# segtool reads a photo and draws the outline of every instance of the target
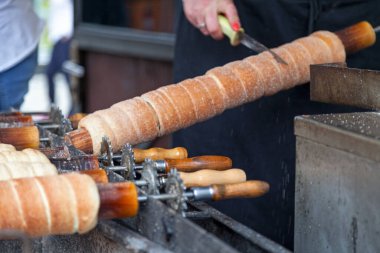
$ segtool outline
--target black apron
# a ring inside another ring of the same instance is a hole
[[[296,115],[344,112],[350,112],[353,108],[323,104],[309,101],[309,85],[303,85],[241,106],[227,111],[222,114],[207,121],[174,133],[172,145],[187,147],[190,156],[203,155],[224,155],[233,158],[233,167],[245,169],[248,179],[257,179],[269,182],[271,186],[270,193],[257,199],[229,200],[213,204],[216,208],[260,233],[291,249],[293,248],[295,167],[295,137],[293,133],[293,120]],[[323,29],[335,31],[366,19],[374,25],[380,25],[380,9],[378,0],[319,1],[315,0],[240,0],[235,1],[242,24],[246,32],[269,47],[274,47],[307,35],[314,31]],[[175,82],[203,74],[209,69],[236,60],[242,59],[254,53],[242,46],[231,47],[226,39],[219,42],[204,36],[186,20],[180,5],[177,20],[177,36],[175,52],[174,73]],[[348,58],[348,67],[380,69],[380,42],[374,46]]]

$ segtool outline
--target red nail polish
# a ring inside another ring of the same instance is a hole
[[[238,31],[240,28],[240,24],[238,22],[234,22],[232,25],[232,27],[234,31]]]

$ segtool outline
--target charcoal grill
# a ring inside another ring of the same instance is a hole
[[[222,253],[243,252],[276,252],[285,253],[289,251],[247,227],[226,216],[203,202],[190,203],[190,210],[187,214],[188,218],[183,217],[159,201],[151,199],[142,205],[138,216],[127,219],[107,221],[101,221],[95,229],[89,233],[84,235],[56,236],[50,236],[32,240],[14,240],[0,241],[1,252],[47,252],[125,252],[218,252]]]

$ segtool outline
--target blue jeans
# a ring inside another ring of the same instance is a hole
[[[37,65],[37,49],[36,49],[22,61],[13,67],[2,72],[0,72],[0,111],[8,111],[12,108],[19,109],[24,100],[24,97],[28,91],[28,83],[31,78],[35,72],[35,69]]]

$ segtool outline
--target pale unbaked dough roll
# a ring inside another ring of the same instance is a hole
[[[29,162],[10,162],[6,163],[0,163],[0,180],[5,180],[21,178],[41,176],[45,176],[54,175],[58,174],[56,167],[51,163]]]
[[[8,151],[0,152],[0,163],[11,162],[31,162],[50,163],[49,159],[41,152],[37,150],[31,149],[25,149],[21,151]]]
[[[223,66],[229,68],[231,71],[235,73],[240,80],[244,86],[247,93],[248,99],[248,101],[252,101],[257,99],[263,96],[264,94],[264,86],[262,80],[260,76],[259,70],[255,68],[250,64],[244,61],[234,61]]]
[[[190,95],[183,86],[179,85],[170,85],[168,86],[164,86],[159,89],[168,99],[171,103],[175,105],[176,112],[181,119],[180,126],[182,128],[192,125],[197,117],[197,111],[194,103]]]
[[[180,119],[173,104],[168,102],[166,97],[160,92],[155,90],[150,92],[149,92],[142,95],[141,98],[147,102],[154,110],[157,116],[159,123],[159,136],[162,136],[166,134],[170,133],[179,129],[180,125]]]
[[[85,233],[95,227],[97,223],[98,212],[100,205],[100,201],[99,194],[98,190],[94,181],[91,177],[86,175],[86,178],[79,177],[76,173],[67,174],[67,180],[70,184],[72,188],[75,193],[77,205],[78,229],[78,233]]]
[[[194,79],[200,82],[202,86],[206,89],[212,99],[211,100],[212,105],[216,114],[220,114],[221,113],[227,108],[227,104],[224,102],[228,100],[228,99],[225,93],[224,88],[222,90],[221,88],[213,78],[208,76],[201,76],[194,78]]]
[[[10,144],[0,143],[0,152],[7,151],[16,151],[16,148],[12,145]]]
[[[43,187],[44,191],[45,191],[48,204],[50,212],[50,217],[51,223],[50,230],[50,234],[72,234],[78,231],[78,223],[77,205],[78,205],[75,192],[72,189],[70,183],[66,180],[62,180],[62,176],[50,177],[48,176],[49,180],[44,182]]]
[[[10,180],[0,182],[0,229],[9,229],[21,231],[32,237],[36,237],[54,234],[71,234],[77,232],[84,233],[92,229],[97,224],[97,216],[100,204],[99,194],[95,183],[90,176],[72,173],[61,175]]]
[[[227,108],[232,108],[245,102],[246,102],[248,97],[244,87],[240,80],[232,71],[225,67],[216,67],[206,72],[206,76],[212,77],[218,84],[225,93],[228,101],[225,101]]]

